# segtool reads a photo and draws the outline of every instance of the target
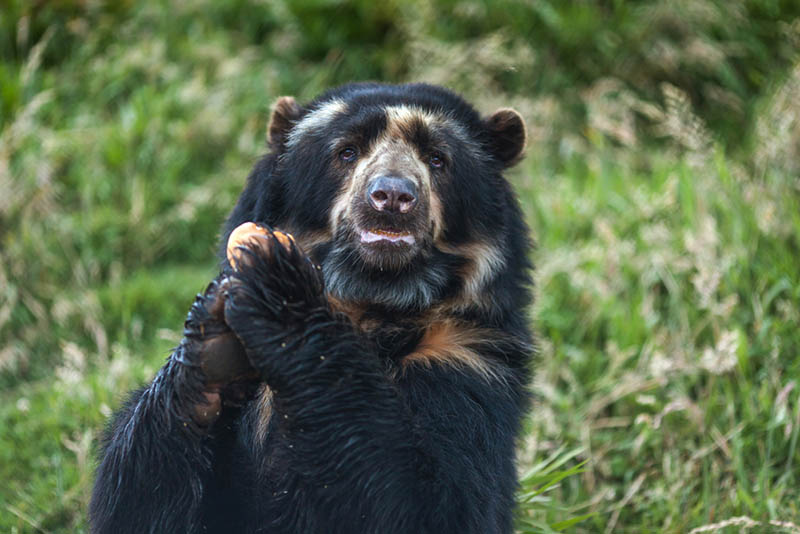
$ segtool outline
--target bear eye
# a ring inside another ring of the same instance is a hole
[[[435,152],[430,156],[429,160],[429,164],[434,168],[438,169],[444,167],[444,159],[441,153]]]
[[[345,162],[351,162],[355,160],[357,156],[357,150],[353,147],[346,147],[340,151],[338,155],[339,159]]]

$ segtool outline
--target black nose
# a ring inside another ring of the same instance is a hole
[[[417,202],[416,186],[410,179],[391,176],[381,176],[372,180],[367,190],[367,199],[370,205],[377,211],[408,213],[413,210]]]

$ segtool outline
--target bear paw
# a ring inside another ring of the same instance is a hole
[[[224,296],[230,284],[229,278],[219,277],[210,283],[204,293],[197,296],[184,324],[184,336],[188,350],[183,352],[182,363],[200,368],[203,372],[207,389],[214,389],[225,386],[233,381],[250,379],[256,376],[246,357],[244,348],[224,320]]]
[[[265,354],[279,352],[293,339],[294,334],[303,330],[303,326],[316,310],[326,309],[320,268],[303,252],[293,238],[288,234],[252,223],[246,223],[234,230],[228,242],[228,258],[233,270],[229,277],[229,286],[226,290],[225,320],[244,346],[253,365]]]

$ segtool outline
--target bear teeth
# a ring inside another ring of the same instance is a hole
[[[401,235],[407,235],[407,233],[401,232],[397,232],[386,230],[382,230],[376,229],[371,231],[374,233],[380,235],[393,237],[397,237]]]

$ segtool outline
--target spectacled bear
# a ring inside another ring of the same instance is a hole
[[[532,339],[526,314],[530,299],[529,236],[517,199],[502,173],[520,159],[526,139],[524,121],[515,110],[501,109],[486,118],[450,90],[426,84],[388,85],[362,82],[332,89],[305,106],[286,96],[275,103],[268,128],[269,153],[256,164],[222,231],[222,251],[232,230],[247,221],[260,225],[264,232],[235,250],[232,266],[223,260],[219,275],[190,307],[183,339],[149,385],[132,395],[112,419],[101,453],[89,514],[93,533],[456,533],[511,533],[516,483],[514,446],[528,402]]]

